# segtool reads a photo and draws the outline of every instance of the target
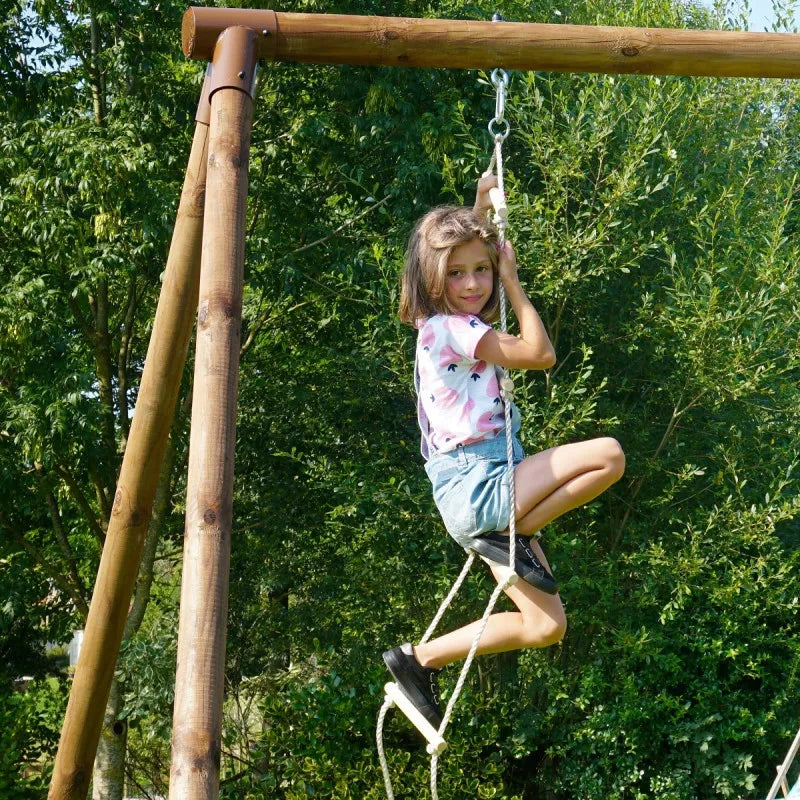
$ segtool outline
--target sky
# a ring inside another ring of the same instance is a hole
[[[774,20],[773,0],[749,0],[749,4],[751,8],[751,18],[750,30],[755,31],[761,31],[765,30],[771,26]],[[796,14],[799,9],[797,1],[786,4],[794,7]]]

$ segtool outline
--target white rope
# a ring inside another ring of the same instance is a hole
[[[515,499],[512,422],[513,382],[505,369],[501,369],[500,387],[505,410],[505,426],[508,488],[509,492],[509,551],[508,574],[504,580],[499,580],[490,597],[452,693],[449,699],[438,730],[439,735],[443,738],[457,701],[460,695],[489,619],[500,595],[517,578],[514,572],[516,539]],[[498,230],[498,242],[502,250],[505,243],[505,231],[507,224],[505,201],[502,145],[509,132],[509,124],[504,120],[505,90],[508,84],[508,76],[503,70],[495,70],[492,74],[492,81],[497,90],[496,114],[488,127],[494,138],[495,146],[486,174],[491,174],[495,166],[498,180],[497,193],[493,200],[495,211],[493,221]],[[475,558],[475,552],[471,551],[460,574],[419,643],[424,644],[433,633],[445,612],[463,583]],[[388,800],[394,800],[392,784],[383,746],[382,736],[384,720],[389,707],[394,703],[387,696],[379,714],[376,736],[379,756]],[[431,752],[431,779],[430,784],[432,800],[438,800],[437,780],[439,752]],[[507,297],[500,282],[500,297],[501,331],[507,332]],[[495,129],[499,125],[504,125],[504,130],[498,133]]]
[[[509,568],[514,569],[516,541],[515,496],[512,430],[512,416],[513,382],[507,370],[503,367],[500,384],[505,413],[505,428],[507,459],[507,473],[509,497]],[[506,135],[498,133],[495,137],[495,148],[492,162],[496,164],[499,192],[505,204],[505,199],[502,145]],[[507,332],[507,297],[502,282],[499,283],[500,296],[501,330]],[[496,211],[493,220],[498,229],[499,247],[503,248],[505,244],[505,232],[508,219]]]
[[[463,583],[475,559],[475,553],[471,551],[459,576],[447,596],[443,601],[434,618],[419,643],[423,644],[428,640],[435,630],[439,622]]]
[[[495,587],[481,619],[479,628],[474,638],[469,652],[462,667],[457,683],[449,700],[439,730],[440,735],[443,735],[468,673],[476,652],[482,635],[488,622],[489,617],[500,594],[506,587],[502,581]]]
[[[386,697],[383,705],[381,708],[378,719],[376,735],[377,747],[387,796],[388,800],[394,800],[394,796],[389,769],[383,746],[383,727],[385,718],[388,710],[393,704],[390,698]]]
[[[505,72],[496,70],[491,76],[497,91],[496,115],[488,127],[494,133],[495,146],[487,173],[496,167],[498,183],[493,221],[498,229],[498,239],[501,249],[505,243],[506,215],[500,211],[505,209],[505,199],[502,144],[508,134],[509,126],[504,120],[505,90],[508,84],[508,77]],[[513,394],[513,384],[507,372],[503,369],[500,383],[505,409],[505,426],[509,504],[509,574],[514,577],[515,551],[516,542],[514,468],[511,406]],[[499,597],[511,581],[510,577],[498,583],[491,595],[460,673],[459,678],[449,700],[438,733],[443,737],[456,703],[462,690],[490,616]],[[431,790],[432,800],[438,800],[437,784],[438,754],[431,754]],[[500,284],[501,329],[504,333],[507,329],[507,299],[501,282]],[[497,124],[505,124],[505,132],[495,134],[493,128]]]

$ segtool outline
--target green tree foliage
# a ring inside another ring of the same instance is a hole
[[[560,362],[549,372],[518,376],[527,450],[602,434],[616,435],[628,455],[628,475],[605,496],[549,526],[544,541],[562,587],[571,627],[559,647],[482,659],[465,689],[440,769],[441,792],[453,797],[699,800],[762,797],[797,726],[798,608],[798,333],[797,88],[794,82],[515,73],[511,85],[506,165],[512,229],[524,279],[556,345]],[[471,73],[279,64],[262,67],[252,146],[227,669],[222,795],[233,798],[381,798],[383,791],[372,735],[385,677],[379,652],[423,632],[463,561],[435,515],[420,460],[411,386],[413,335],[394,318],[405,239],[416,217],[438,202],[471,202],[476,178],[488,161],[487,122],[495,103],[487,76]],[[176,33],[182,6],[114,3],[69,13],[45,2],[18,14],[0,51],[4,86],[11,86],[0,135],[0,268],[6,290],[0,298],[0,423],[3,668],[7,682],[28,670],[41,674],[43,641],[63,639],[84,614],[144,350],[188,145],[201,68],[180,59]],[[120,658],[131,790],[165,794],[175,650],[185,436],[177,425],[177,466],[147,614]],[[507,19],[675,27],[716,25],[701,8],[673,3],[595,1],[571,9],[549,2],[504,5]],[[390,719],[385,740],[399,798],[428,797],[427,760],[418,737],[402,719]],[[11,727],[24,778],[4,768],[0,779],[40,787],[58,728],[49,710],[36,726]],[[441,4],[295,4],[291,10],[487,18],[490,10],[450,0]],[[478,616],[491,586],[478,569],[444,623],[449,628]],[[26,696],[0,694],[0,715],[12,715],[21,701],[55,709],[66,682],[56,691],[41,681]]]
[[[170,211],[182,180],[174,162],[189,139],[190,97],[196,92],[197,70],[178,61],[168,32],[179,26],[180,10],[135,3],[65,4],[5,2],[0,70],[4,102],[0,130],[0,272],[4,289],[0,302],[0,525],[2,532],[0,586],[0,625],[4,631],[1,704],[14,679],[26,674],[41,678],[54,667],[44,660],[45,642],[66,642],[83,625],[110,511],[119,464],[128,430],[172,222]],[[38,757],[16,765],[38,786],[52,761]],[[49,728],[34,726],[42,754],[53,749],[60,722]],[[139,607],[147,601],[147,591],[136,592]],[[177,150],[161,149],[161,136]],[[38,752],[26,745],[19,752]]]

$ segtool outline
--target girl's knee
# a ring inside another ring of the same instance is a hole
[[[626,460],[624,452],[619,442],[615,439],[611,437],[603,437],[600,441],[603,448],[603,456],[609,470],[613,477],[614,481],[619,480],[625,472]]]
[[[546,624],[541,632],[541,642],[540,646],[545,647],[553,645],[562,641],[566,632],[567,626],[566,615],[562,614],[548,619]]]
[[[547,647],[560,642],[566,633],[567,625],[566,616],[562,607],[556,612],[538,617],[526,624],[525,628],[527,635],[525,646],[538,648]]]

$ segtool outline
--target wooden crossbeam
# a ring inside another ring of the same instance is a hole
[[[217,37],[228,27],[243,26],[258,32],[260,58],[294,62],[473,69],[543,70],[548,71],[732,77],[800,78],[800,35],[709,30],[668,29],[381,17],[345,15],[288,13],[263,10],[189,7],[183,19],[182,38],[185,55],[195,59],[210,60]]]

